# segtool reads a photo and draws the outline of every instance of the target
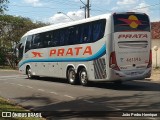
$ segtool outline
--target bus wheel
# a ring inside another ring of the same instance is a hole
[[[75,71],[73,67],[71,67],[71,69],[70,67],[68,71],[67,74],[68,72],[67,76],[69,83],[73,85],[76,84],[76,75]]]
[[[26,71],[28,72],[26,72],[27,74],[28,79],[32,79],[33,77],[31,70],[30,66],[29,68],[28,66]]]
[[[79,78],[81,85],[86,86],[88,85],[88,81],[87,72],[85,68],[82,68],[79,73]]]

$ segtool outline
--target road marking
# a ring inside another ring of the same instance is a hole
[[[31,88],[32,89],[34,87],[28,86],[27,87],[27,88]]]
[[[40,89],[37,90],[41,91],[45,91],[46,90]]]
[[[122,109],[111,106],[106,106],[115,110],[122,110]]]
[[[74,97],[69,95],[63,95],[66,97],[74,99]]]
[[[10,73],[10,71],[12,72],[16,71],[14,72],[19,72],[16,70],[12,70],[8,69],[8,70],[7,69],[3,70],[1,69],[0,71],[4,72],[5,71],[9,71]]]
[[[95,103],[92,101],[86,100],[82,100],[89,103]]]
[[[15,77],[17,76],[13,76],[11,77],[4,77],[0,78],[0,81],[10,80],[14,80],[17,79],[15,80],[19,79],[23,79],[27,78],[23,76],[19,76]]]
[[[116,110],[122,110],[122,109],[111,106],[106,106]],[[99,104],[104,104],[109,102],[106,101],[102,101],[104,102],[99,102]]]
[[[22,86],[24,85],[18,84],[16,85],[21,86]]]
[[[57,95],[58,93],[55,92],[51,92],[49,93]]]
[[[5,78],[16,77],[24,77],[24,75],[14,75],[12,76],[1,76],[1,78]]]

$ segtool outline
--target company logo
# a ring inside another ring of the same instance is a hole
[[[41,53],[42,54],[43,53],[37,52],[32,52],[33,56],[34,54],[33,58],[38,57],[42,57]]]
[[[57,56],[72,56],[87,55],[92,55],[92,50],[91,46],[87,46],[85,47],[78,47],[65,49],[63,48],[56,49],[56,48],[50,50],[49,57],[50,55],[50,57],[54,55]]]
[[[49,55],[50,57],[55,56],[53,57],[58,56],[72,56],[87,55],[92,55],[92,50],[91,46],[88,46],[84,47],[78,47],[65,49],[63,48],[57,48],[59,49],[55,48],[50,50]],[[43,57],[42,54],[44,53],[36,52],[33,51],[32,54],[33,54],[33,58],[39,58]]]
[[[144,25],[142,23],[142,21],[138,20],[138,19],[135,15],[131,15],[127,18],[129,19],[121,18],[117,19],[124,22],[127,24],[120,24],[123,25],[128,25],[132,28],[136,28],[140,25]]]

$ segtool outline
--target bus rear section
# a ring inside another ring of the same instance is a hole
[[[126,13],[124,14],[114,14],[113,17],[113,24],[114,28],[113,35],[113,50],[110,55],[110,61],[109,65],[111,69],[111,79],[114,80],[137,80],[146,78],[150,77],[151,73],[152,56],[151,53],[151,41],[150,28],[150,24],[148,16],[146,14],[138,13]]]

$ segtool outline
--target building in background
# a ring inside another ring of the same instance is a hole
[[[153,22],[152,24],[151,22],[152,29],[151,27],[152,31],[152,61],[153,67],[156,67],[157,64],[157,67],[160,67],[160,22]],[[157,47],[157,49],[153,49],[156,48]]]

